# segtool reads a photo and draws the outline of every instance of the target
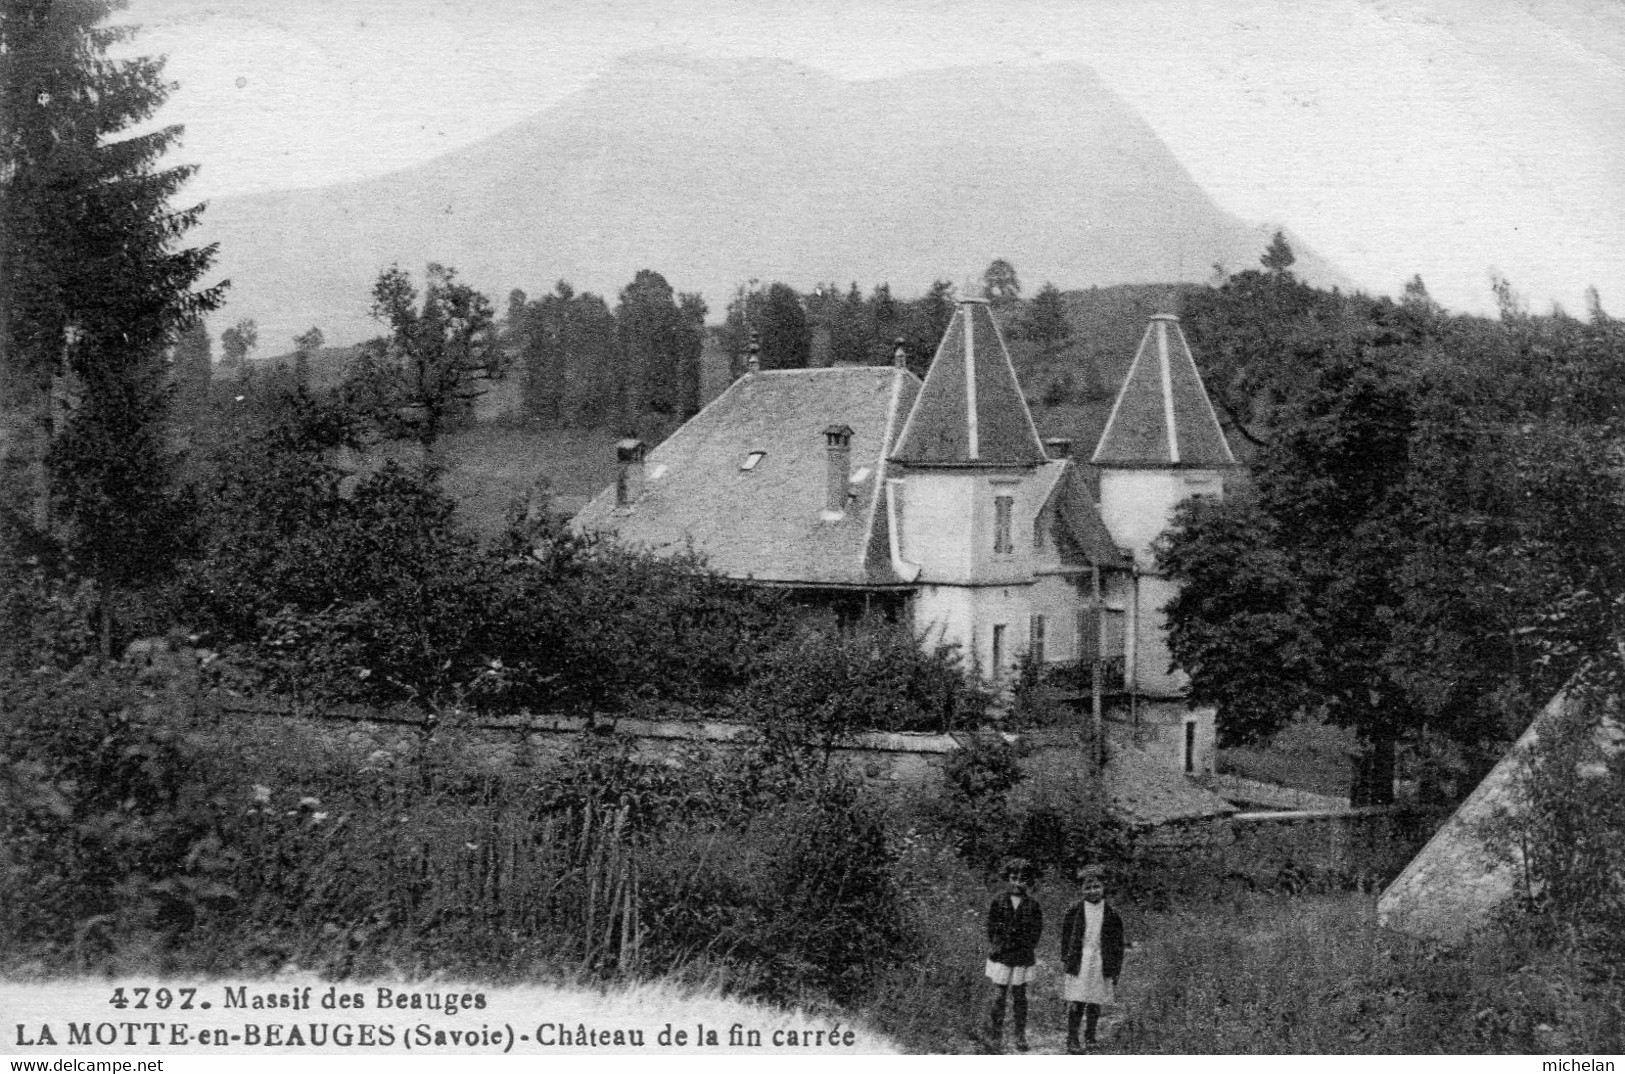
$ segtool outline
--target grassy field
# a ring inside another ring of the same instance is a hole
[[[1449,950],[1386,930],[1377,925],[1374,896],[1355,893],[1292,894],[1209,891],[1160,913],[1113,894],[1132,944],[1120,982],[1118,1006],[1105,1010],[1100,1032],[1101,1052],[1121,1054],[1433,1054],[1613,1052],[1625,1044],[1625,992],[1550,944],[1518,932],[1487,934],[1468,946]],[[989,892],[962,875],[956,883],[940,878],[934,895],[916,906],[924,921],[927,950],[913,967],[891,979],[867,1015],[910,1051],[965,1053],[982,1050],[974,1035],[985,1011],[989,988],[981,976],[981,923]],[[1074,897],[1067,886],[1051,882],[1035,889],[1047,917],[1038,981],[1032,986],[1030,1038],[1036,1052],[1064,1051],[1065,1006],[1056,945],[1061,914]]]
[[[464,522],[483,536],[500,533],[514,505],[525,503],[532,490],[541,487],[549,493],[555,512],[573,516],[594,494],[615,482],[614,436],[607,430],[577,429],[536,429],[520,423],[486,423],[446,437],[443,454],[448,464],[444,486],[458,500]]]

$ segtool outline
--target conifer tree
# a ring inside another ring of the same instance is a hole
[[[174,554],[178,501],[171,490],[175,457],[169,446],[166,353],[182,327],[219,304],[224,285],[196,290],[215,250],[180,246],[203,206],[176,209],[169,203],[196,169],[159,165],[182,135],[179,125],[141,131],[175,87],[163,79],[161,58],[113,59],[108,52],[132,38],[134,27],[105,25],[122,0],[0,0],[0,285],[0,366],[9,441],[21,449],[24,494],[32,525],[66,552],[69,563],[98,582],[104,592],[141,585],[160,573]]]
[[[1067,319],[1065,302],[1061,293],[1053,283],[1047,281],[1030,302],[1026,317],[1025,334],[1046,348],[1056,347],[1070,335],[1071,329]]]

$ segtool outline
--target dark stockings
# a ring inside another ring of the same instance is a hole
[[[1083,1042],[1088,1043],[1095,1043],[1097,1026],[1101,1010],[1100,1004],[1071,1002],[1068,1006],[1068,1015],[1067,1038],[1069,1043],[1076,1044],[1078,1040],[1078,1034],[1080,1023],[1084,1024]]]
[[[1009,986],[995,985],[993,998],[990,1011],[990,1028],[996,1033],[1002,1030],[1005,1015],[1006,993],[1010,993],[1015,1032],[1019,1035],[1023,1035],[1026,1027],[1028,1010],[1027,989],[1026,985],[1013,985]]]

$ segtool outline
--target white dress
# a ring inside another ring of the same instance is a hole
[[[1105,912],[1105,902],[1097,903],[1084,902],[1085,929],[1078,975],[1065,975],[1064,997],[1069,1002],[1090,1003],[1104,1005],[1115,1004],[1115,986],[1105,978],[1102,971],[1101,936]]]

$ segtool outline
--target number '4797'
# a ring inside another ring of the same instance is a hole
[[[127,991],[124,987],[116,987],[109,1000],[109,1005],[118,1009],[155,1009],[166,1010],[172,1007],[179,1010],[192,1010],[197,988],[180,988],[173,990],[166,987],[153,988],[133,987]]]

